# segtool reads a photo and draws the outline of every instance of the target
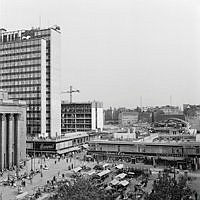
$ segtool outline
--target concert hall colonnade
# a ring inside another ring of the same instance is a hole
[[[23,101],[9,100],[4,100],[0,99],[0,170],[4,169],[8,169],[11,167],[15,166],[19,166],[20,161],[24,161],[26,156],[26,105]]]

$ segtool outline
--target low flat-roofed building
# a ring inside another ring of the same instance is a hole
[[[8,98],[7,92],[3,90],[0,90],[0,170],[4,169],[8,169],[14,166],[19,166],[20,162],[25,160],[26,158],[26,102],[24,101],[9,99]]]
[[[44,138],[46,139],[40,138],[27,138],[27,153],[31,155],[47,155],[45,156],[54,155],[58,155],[67,154],[72,152],[79,151],[83,146],[83,145],[88,143],[89,141],[89,137],[88,133],[84,132],[71,132],[73,133],[69,133],[66,135],[61,137],[53,138]]]
[[[168,142],[170,141],[164,142],[145,142],[140,141],[140,142],[112,140],[94,140],[89,142],[89,147],[88,154],[93,156],[97,160],[113,160],[117,161],[118,160],[127,162],[131,162],[137,160],[137,158],[142,159],[150,159],[153,164],[161,159],[163,160],[167,160],[174,163],[176,162],[177,166],[181,165],[186,167],[192,165],[194,169],[200,169],[200,142]]]

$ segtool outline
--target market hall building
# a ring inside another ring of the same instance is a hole
[[[55,138],[45,138],[47,139],[39,138],[34,138],[28,137],[26,143],[27,150],[27,154],[28,154],[33,157],[38,156],[48,156],[65,155],[69,154],[73,152],[79,152],[82,148],[86,148],[88,144],[89,140],[89,134],[85,132],[72,132],[64,136]]]
[[[26,103],[25,101],[15,100],[8,99],[8,95],[6,91],[0,90],[0,170],[7,169],[8,169],[14,166],[19,166],[20,162],[25,161],[26,157]]]

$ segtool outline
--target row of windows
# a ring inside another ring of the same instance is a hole
[[[22,75],[22,73],[27,74],[27,72],[32,74],[32,73],[36,72],[40,72],[41,68],[41,67],[37,65],[35,66],[22,67],[8,68],[4,68],[2,69],[0,68],[1,71],[0,72],[2,75],[10,74],[14,73],[13,74],[17,73],[21,73]]]
[[[9,43],[3,43],[1,46],[0,44],[0,49],[12,49],[18,47],[25,47],[30,46],[37,45],[41,44],[41,40],[39,39],[35,39],[37,40],[27,40],[16,42],[18,41]]]
[[[2,56],[0,57],[0,61],[5,61],[3,62],[10,60],[8,61],[18,60],[29,59],[38,58],[42,55],[41,54],[40,52],[36,52],[34,53],[24,54],[14,55],[10,55]]]
[[[32,46],[24,48],[15,48],[7,50],[8,49],[4,50],[1,50],[0,52],[0,56],[4,56],[8,55],[17,54],[30,53],[28,54],[35,52],[35,51],[39,52],[41,51],[41,47],[40,45],[38,46]]]
[[[2,75],[2,80],[1,78],[2,82],[4,80],[9,81],[7,80],[11,81],[13,79],[18,79],[16,80],[22,79],[26,80],[27,79],[35,78],[39,78],[41,77],[41,73],[30,73],[24,74],[18,73],[17,75],[13,74],[6,75]]]
[[[30,111],[40,111],[41,109],[41,107],[39,106],[28,106],[27,109],[28,113]]]
[[[28,68],[32,67],[32,68],[36,67],[36,69],[40,69],[40,61],[39,63],[35,63],[30,65],[25,64],[27,65],[20,65],[19,67],[18,62],[13,62],[9,64],[11,65],[8,66],[8,63],[2,63],[0,67],[0,69],[5,70],[9,70],[7,71],[12,70],[19,69],[19,70],[24,68]],[[33,61],[35,61],[34,59]]]
[[[2,86],[18,86],[23,85],[27,87],[28,85],[32,85],[41,84],[41,80],[40,79],[38,80],[33,80],[19,81],[15,80],[17,81],[10,81],[10,80],[2,82],[2,84],[1,82]]]
[[[16,55],[17,58],[13,59],[15,58],[11,59],[8,55],[8,57],[0,57],[0,63],[8,63],[19,62],[26,61],[30,61],[35,59],[35,60],[39,59],[40,60],[41,59],[40,54],[41,53],[37,53],[35,54],[34,54],[29,58],[26,57],[22,59],[23,58],[18,58],[18,55],[17,57]],[[29,55],[28,53],[27,55]]]
[[[9,89],[9,92],[31,92],[29,91],[33,92],[36,91],[40,91],[40,86],[29,86],[31,87],[26,87],[12,88]]]
[[[27,113],[27,118],[39,118],[40,117],[40,113]]]
[[[28,105],[41,104],[41,100],[39,99],[38,98],[38,97],[34,99],[26,99],[26,102]]]
[[[88,125],[92,123],[91,122],[79,121],[74,122],[72,121],[67,121],[63,122],[62,120],[62,124],[67,124],[65,125],[74,124],[84,124]]]
[[[65,118],[91,118],[91,114],[81,114],[83,115],[75,114],[70,114],[72,113],[68,114],[63,114],[62,112],[62,117]]]
[[[41,64],[41,59],[39,58],[34,58],[36,59],[28,60],[21,60],[10,62],[11,61],[6,62],[2,62],[1,65],[3,67],[13,67],[14,65],[18,67],[19,66],[25,66],[29,67],[26,65],[32,65]]]
[[[19,80],[20,79],[26,80],[27,79],[33,79],[37,78],[37,79],[41,77],[41,73],[37,73],[39,72],[35,73],[20,74],[22,73],[15,74],[3,75],[2,76],[2,80],[7,80],[11,79],[9,80],[15,79]]]
[[[36,97],[40,97],[40,94],[38,93],[26,93],[24,94],[12,94],[8,95],[11,97],[9,98],[14,98],[23,99]]]

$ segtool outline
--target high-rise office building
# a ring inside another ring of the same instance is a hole
[[[54,137],[61,135],[61,127],[60,123],[61,119],[60,83],[60,28],[57,26],[45,29],[40,29],[38,28],[29,30],[7,31],[4,29],[0,29],[0,88],[8,91],[10,98],[25,100],[27,104],[27,135],[38,135]]]

